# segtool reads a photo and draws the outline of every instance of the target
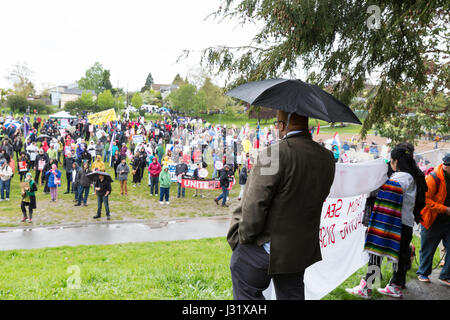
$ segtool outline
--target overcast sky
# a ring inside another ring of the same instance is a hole
[[[239,46],[249,44],[257,30],[256,26],[240,27],[235,20],[219,23],[212,18],[204,19],[219,7],[220,0],[157,0],[79,0],[75,1],[57,0],[15,0],[1,2],[0,27],[2,31],[0,51],[0,88],[12,87],[12,83],[4,78],[14,64],[26,62],[29,68],[34,72],[33,81],[37,89],[58,85],[68,84],[80,79],[88,68],[97,61],[103,64],[104,68],[111,70],[111,81],[114,87],[118,86],[131,90],[138,90],[144,85],[147,75],[151,71],[155,83],[170,83],[178,72],[184,77],[193,69],[197,68],[200,60],[199,53],[191,55],[189,59],[176,63],[177,59],[184,49],[194,50],[198,52],[210,46],[221,45]]]

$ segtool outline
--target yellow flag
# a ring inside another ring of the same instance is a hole
[[[97,125],[101,125],[109,121],[113,121],[117,120],[115,111],[114,109],[110,109],[105,111],[93,114],[88,116],[88,120],[90,124]]]

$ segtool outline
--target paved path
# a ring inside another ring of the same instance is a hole
[[[443,286],[438,280],[439,275],[442,268],[436,268],[430,276],[431,283],[425,283],[421,282],[416,278],[408,282],[406,286],[407,288],[403,290],[403,300],[450,300],[450,287]],[[385,297],[379,300],[397,300],[399,299],[389,297]]]
[[[142,223],[119,223],[113,222],[109,223],[98,223],[83,225],[69,225],[32,228],[27,226],[10,229],[0,229],[0,250],[27,249],[66,246],[89,245],[103,245],[136,242],[170,241],[179,240],[186,240],[206,238],[225,237],[229,227],[230,221],[228,217],[224,218],[192,219],[181,219],[165,221]]]

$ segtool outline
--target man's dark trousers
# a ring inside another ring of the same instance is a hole
[[[269,254],[265,251],[263,247],[253,244],[242,244],[238,243],[232,254],[230,264],[230,268],[232,277],[233,295],[235,300],[266,300],[262,293],[270,285],[270,281],[273,280],[277,300],[304,300],[304,285],[303,281],[304,275],[304,271],[299,273],[268,275],[269,259]]]

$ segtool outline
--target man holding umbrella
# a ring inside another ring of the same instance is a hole
[[[231,224],[227,237],[228,242],[233,251],[230,263],[234,298],[240,300],[264,300],[263,292],[273,279],[277,299],[283,300],[294,299],[303,300],[305,296],[304,291],[304,272],[307,267],[321,260],[319,236],[321,214],[323,203],[328,195],[334,179],[335,165],[333,154],[312,140],[308,127],[308,116],[329,121],[344,114],[344,121],[360,123],[349,108],[321,89],[298,80],[275,79],[245,84],[230,91],[229,95],[255,105],[277,109],[277,120],[275,124],[281,138],[279,142],[269,145],[265,151],[268,156],[259,156],[250,173],[241,205],[234,210]]]

